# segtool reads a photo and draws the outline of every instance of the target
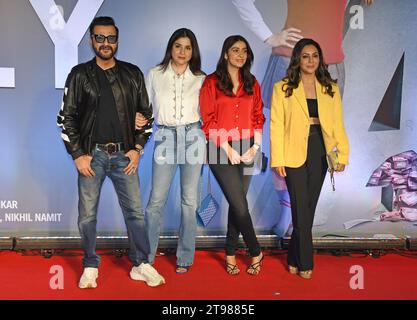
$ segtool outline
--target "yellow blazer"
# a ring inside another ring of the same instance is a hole
[[[290,97],[286,98],[282,87],[285,81],[283,80],[274,85],[271,103],[270,139],[271,159],[271,167],[283,166],[297,168],[303,165],[307,158],[307,151],[309,132],[309,113],[303,85],[301,80],[298,88],[294,89],[293,93]],[[334,94],[333,98],[329,95],[325,93],[325,88],[316,80],[316,93],[318,101],[318,107],[319,115],[326,151],[328,153],[335,149],[337,150],[339,162],[343,164],[348,164],[349,150],[349,144],[343,121],[343,113],[340,92],[338,86],[334,83],[333,88]]]

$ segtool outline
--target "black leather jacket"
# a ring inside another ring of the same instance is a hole
[[[74,67],[68,77],[66,83],[62,106],[58,115],[58,126],[62,128],[61,136],[68,152],[74,159],[86,154],[91,154],[92,148],[91,142],[99,100],[100,90],[98,78],[95,68],[96,58],[86,63],[80,64]],[[126,152],[135,148],[135,143],[144,146],[152,133],[152,108],[149,102],[144,80],[143,74],[139,68],[132,64],[116,60],[116,66],[112,68],[109,80],[115,100],[117,111],[121,124]],[[149,125],[139,130],[135,130],[135,116],[138,111],[149,120]]]

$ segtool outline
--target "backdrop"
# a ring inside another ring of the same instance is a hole
[[[92,59],[87,28],[94,15],[109,15],[114,17],[120,29],[120,43],[118,58],[138,65],[145,73],[162,60],[168,38],[176,28],[185,27],[192,29],[197,36],[202,54],[203,71],[213,73],[224,39],[231,34],[240,34],[248,38],[255,55],[253,72],[260,82],[266,70],[271,50],[238,8],[238,1],[218,0],[58,0],[0,0],[0,27],[1,32],[0,70],[0,236],[64,236],[77,235],[77,175],[73,162],[66,152],[56,125],[56,116],[61,104],[65,78],[72,65]],[[414,38],[417,28],[417,2],[413,0],[375,0],[371,7],[362,6],[360,1],[333,0],[345,2],[343,44],[345,59],[344,119],[351,146],[350,164],[345,172],[336,176],[336,192],[332,191],[329,179],[325,181],[315,220],[314,235],[319,236],[330,234],[354,236],[370,236],[383,234],[417,236],[417,227],[414,222],[417,199],[416,189],[417,177],[415,156],[411,153],[397,155],[403,152],[417,149],[415,100],[417,87],[417,43]],[[271,170],[254,177],[248,195],[249,207],[258,233],[271,234],[286,206],[281,206]],[[112,184],[107,180],[101,195],[98,228],[102,235],[125,235],[125,227]],[[257,0],[254,4],[258,16],[273,33],[284,28],[287,15],[287,0]],[[199,227],[199,234],[225,234],[228,205],[215,181],[212,192],[220,205],[220,211],[206,228]],[[180,216],[178,176],[172,185],[164,222],[165,234],[175,233]],[[151,153],[154,144],[152,139],[148,144],[139,169],[142,201],[147,204],[151,185]],[[266,120],[263,149],[269,155],[269,109],[265,109]],[[386,220],[380,213],[392,210],[398,212]],[[369,222],[356,225],[346,223],[356,219]],[[204,196],[207,182],[206,167],[202,187]],[[323,14],[320,9],[306,14],[311,16]],[[322,16],[325,29],[328,17]]]

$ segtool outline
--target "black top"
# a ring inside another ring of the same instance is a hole
[[[319,117],[318,110],[318,104],[317,99],[307,99],[307,103],[310,117],[314,118],[318,118]]]
[[[106,75],[111,69],[105,70],[101,69],[97,64],[96,67],[100,89],[99,105],[97,110],[95,128],[93,138],[94,143],[106,144],[110,142],[116,143],[123,142],[123,135],[121,126],[117,111],[114,97],[110,83]]]

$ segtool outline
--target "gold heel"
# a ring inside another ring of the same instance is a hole
[[[288,269],[290,274],[294,274],[294,275],[298,273],[298,268],[290,265],[288,265]]]
[[[305,271],[301,271],[299,272],[299,276],[303,278],[304,279],[308,279],[306,280],[312,279],[312,275],[313,271],[312,270],[309,270]]]

